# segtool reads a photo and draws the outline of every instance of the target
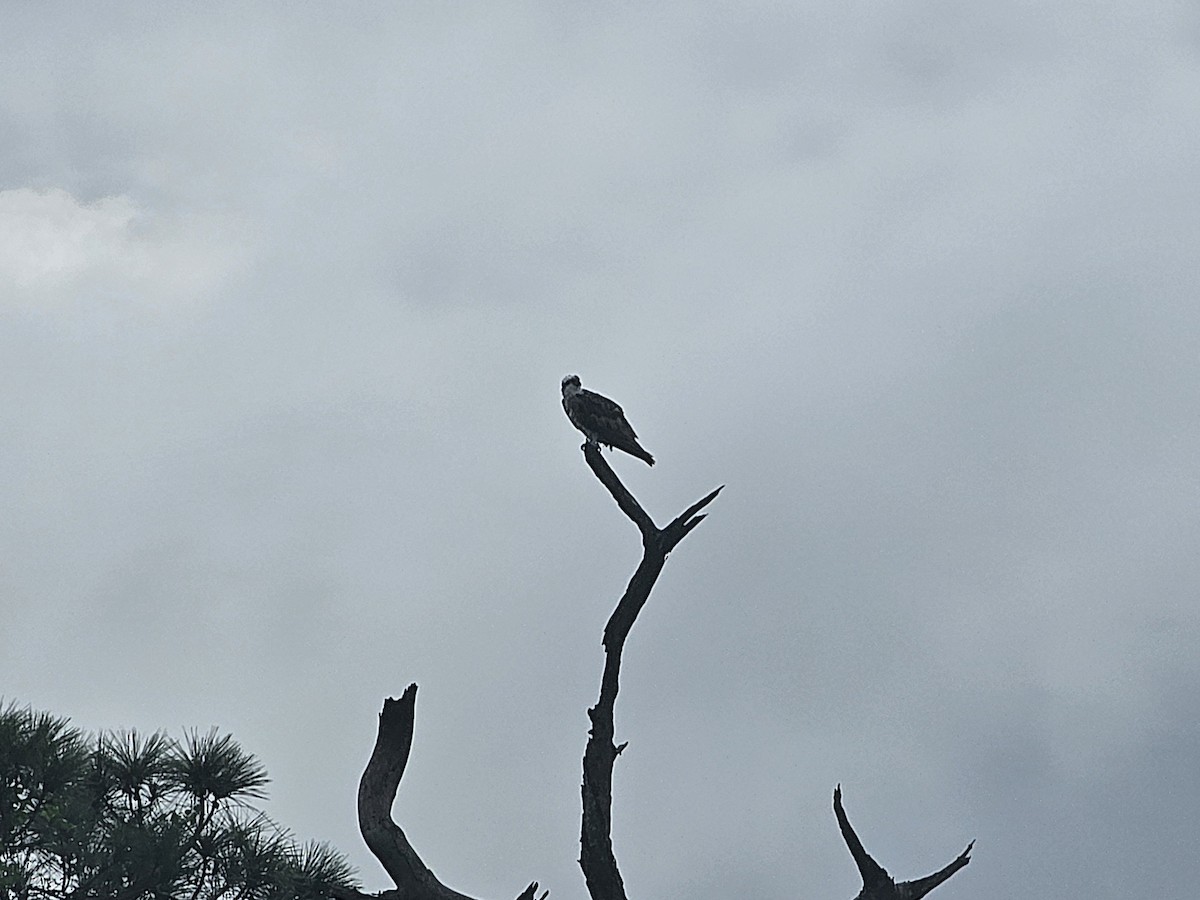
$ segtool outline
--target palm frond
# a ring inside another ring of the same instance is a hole
[[[359,888],[356,871],[345,856],[326,842],[310,841],[299,847],[293,847],[292,862],[294,869],[293,884],[299,897],[325,897],[330,887]]]
[[[254,757],[242,750],[231,735],[219,735],[214,727],[204,735],[194,731],[186,735],[175,765],[175,776],[181,789],[197,798],[210,797],[217,801],[266,797],[264,787],[269,781],[265,768]]]
[[[175,767],[176,743],[163,732],[157,732],[144,736],[135,730],[104,733],[100,740],[100,750],[108,763],[108,772],[116,788],[124,793],[133,794],[156,785],[161,786],[171,778]]]
[[[11,703],[0,707],[0,850],[24,847],[59,816],[59,811],[86,776],[88,754],[85,735],[66,720]]]
[[[266,898],[275,896],[288,862],[290,848],[285,834],[269,817],[261,813],[246,815],[230,812],[223,816],[218,826],[221,836],[221,850],[216,861],[216,873],[229,885],[236,885],[240,896],[250,898]]]
[[[19,707],[12,701],[0,709],[0,769],[8,778],[21,777],[28,783],[44,790],[55,790],[77,775],[87,756],[87,741],[82,731],[71,726],[68,719],[33,710],[29,707]]]
[[[161,732],[144,735],[135,730],[102,733],[99,739],[92,781],[95,787],[102,787],[105,793],[97,795],[96,802],[111,814],[141,819],[154,813],[175,789],[174,774],[178,744]]]

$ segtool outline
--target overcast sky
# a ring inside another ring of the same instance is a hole
[[[566,373],[621,402],[658,466],[619,456],[613,464],[660,524],[721,483],[710,517],[673,554],[628,643],[618,713],[614,843],[631,897],[850,899],[860,884],[829,807],[836,782],[867,848],[899,879],[931,873],[977,838],[974,860],[935,897],[1194,900],[1200,869],[1200,525],[1200,9],[1187,2],[812,2],[801,4],[17,4],[0,5],[0,694],[94,728],[222,728],[263,761],[272,777],[269,813],[304,839],[326,839],[350,855],[369,891],[392,886],[358,838],[353,802],[384,697],[419,683],[416,735],[396,814],[425,861],[452,888],[500,900],[537,878],[559,900],[586,896],[578,859],[580,761],[602,664],[601,629],[640,556],[639,536],[586,467],[558,397]]]

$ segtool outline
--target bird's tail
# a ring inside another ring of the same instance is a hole
[[[650,466],[654,466],[655,461],[653,456],[636,442],[633,442],[632,447],[628,450],[631,454],[644,461]]]

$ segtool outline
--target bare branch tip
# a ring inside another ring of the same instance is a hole
[[[517,900],[535,900],[537,890],[539,886],[537,881],[532,881],[527,887],[518,897]],[[545,900],[549,893],[549,890],[545,890],[537,900]]]
[[[387,716],[390,718],[399,714],[409,717],[415,716],[415,700],[417,689],[416,683],[411,683],[399,698],[386,697],[379,717]]]
[[[722,488],[719,487],[703,498],[695,503],[681,514],[676,521],[683,521],[691,517],[710,503],[719,493]]]

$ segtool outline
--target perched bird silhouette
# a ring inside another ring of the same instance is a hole
[[[609,398],[582,388],[579,375],[566,375],[562,381],[562,402],[564,410],[572,424],[584,434],[589,443],[606,445],[623,451],[644,461],[651,467],[656,460],[638,442],[636,434],[628,422],[621,407]]]

